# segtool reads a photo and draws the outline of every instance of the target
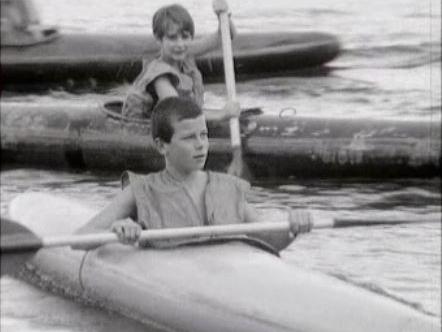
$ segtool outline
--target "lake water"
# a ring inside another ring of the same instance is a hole
[[[267,112],[276,112],[285,107],[295,107],[298,114],[308,114],[333,116],[423,118],[440,122],[441,112],[441,3],[436,0],[419,1],[409,0],[375,0],[360,2],[347,0],[253,1],[229,1],[238,32],[321,31],[339,36],[343,50],[342,55],[328,65],[332,70],[328,75],[311,77],[286,77],[259,79],[237,83],[238,98],[242,106],[261,106]],[[441,223],[396,226],[358,227],[342,229],[314,231],[297,239],[281,256],[289,263],[320,271],[394,297],[432,315],[441,316]],[[374,215],[387,219],[392,216],[411,218],[440,215],[441,192],[440,179],[413,179],[389,181],[363,180],[310,180],[294,179],[284,183],[253,183],[252,202],[261,208],[289,206],[294,207],[308,207],[319,215],[327,217],[349,215],[362,218]],[[2,277],[1,282],[1,331],[144,331],[143,326],[122,317],[45,292],[14,278]],[[167,2],[156,0],[76,0],[40,0],[36,3],[44,23],[58,25],[63,32],[150,33],[150,23],[153,12]],[[113,175],[43,171],[32,169],[14,169],[1,171],[1,213],[6,215],[9,202],[20,193],[30,191],[43,191],[87,200],[99,208],[104,206],[119,189],[117,177]],[[11,95],[4,92],[2,100],[34,101],[40,103],[64,100],[75,102],[92,102],[113,97],[122,97],[127,86],[120,86],[108,91],[74,94],[61,90],[50,91],[44,94]],[[198,33],[213,31],[217,24],[209,1],[180,1],[193,15]],[[206,85],[206,103],[210,106],[221,106],[225,97],[223,84]]]

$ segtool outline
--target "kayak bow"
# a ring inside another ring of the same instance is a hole
[[[351,332],[355,331],[400,332],[422,331],[435,332],[441,330],[438,321],[394,300],[344,282],[335,278],[289,265],[279,258],[243,243],[235,241],[223,243],[179,247],[164,250],[156,249],[143,250],[119,244],[109,244],[86,253],[65,248],[40,249],[27,265],[27,272],[44,276],[42,280],[58,287],[69,293],[141,321],[148,326],[166,331],[219,332],[248,331],[261,332],[276,331]],[[96,211],[72,200],[45,194],[30,193],[18,196],[10,204],[10,216],[38,235],[70,234],[96,213]]]

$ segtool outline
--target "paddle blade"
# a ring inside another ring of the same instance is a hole
[[[12,275],[17,273],[22,268],[23,264],[31,258],[37,249],[42,247],[41,239],[39,238],[27,228],[17,223],[5,218],[1,218],[0,222],[1,230],[0,244],[1,262],[1,275],[7,274]]]
[[[5,218],[1,218],[1,254],[14,253],[32,251],[39,249],[43,246],[41,239],[31,231],[22,225]]]

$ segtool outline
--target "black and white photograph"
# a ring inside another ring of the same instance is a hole
[[[86,0],[1,0],[1,47],[0,118],[1,150],[0,189],[1,224],[0,331],[6,332],[440,332],[442,328],[441,87],[441,0]]]

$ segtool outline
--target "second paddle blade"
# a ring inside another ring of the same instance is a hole
[[[40,238],[27,228],[20,224],[16,222],[10,220],[6,218],[2,218],[0,223],[1,227],[1,250],[2,258],[4,254],[21,252],[34,251],[42,247],[42,242]]]
[[[39,238],[25,227],[15,222],[9,220],[5,218],[1,218],[0,224],[1,226],[1,275],[13,275],[19,272],[25,263],[33,256],[37,249],[42,247],[42,243]]]

